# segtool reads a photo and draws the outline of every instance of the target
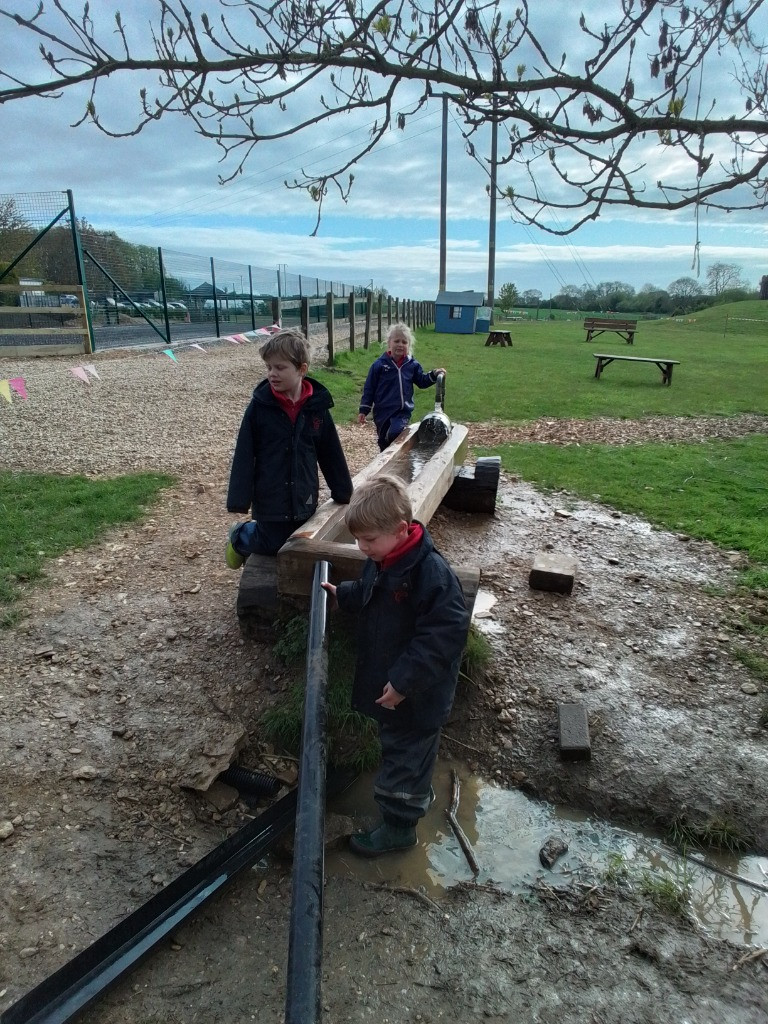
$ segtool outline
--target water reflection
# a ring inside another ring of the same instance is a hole
[[[717,937],[747,944],[768,944],[768,894],[693,863],[662,846],[653,836],[622,830],[564,807],[533,801],[518,790],[505,790],[460,768],[461,798],[457,818],[472,846],[480,868],[477,882],[493,882],[510,892],[521,892],[538,879],[554,887],[568,885],[575,875],[602,875],[622,867],[636,884],[646,871],[653,879],[668,879],[691,890],[691,911],[702,926]],[[451,801],[451,764],[440,762],[433,781],[438,798],[419,828],[420,845],[403,856],[386,856],[373,861],[360,860],[345,850],[329,852],[326,862],[327,873],[422,889],[435,898],[451,886],[474,877],[444,814]],[[356,827],[365,827],[379,815],[372,796],[372,777],[361,777],[352,788],[331,803],[329,810],[352,817]],[[768,885],[768,858],[715,855],[708,852],[705,859],[723,870]],[[538,851],[550,835],[557,835],[568,842],[569,850],[550,870],[540,866]]]

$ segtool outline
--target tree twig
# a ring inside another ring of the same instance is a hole
[[[411,896],[424,904],[430,909],[440,912],[439,905],[418,890],[412,887],[402,886],[394,886],[384,883],[369,882],[367,885],[372,888],[389,892],[407,895]]]
[[[460,791],[460,783],[456,770],[452,769],[452,778],[453,786],[451,807],[446,811],[446,815],[472,871],[473,875],[477,876],[479,873],[479,867],[475,856],[471,846],[465,834],[456,819],[455,815],[458,808]]]

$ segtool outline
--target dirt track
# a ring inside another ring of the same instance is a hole
[[[4,898],[0,915],[0,1005],[3,1009],[212,847],[253,812],[243,804],[220,809],[181,786],[218,772],[239,742],[254,765],[266,751],[257,745],[257,717],[286,683],[268,648],[244,641],[234,611],[237,577],[222,564],[223,497],[235,431],[261,365],[252,348],[223,347],[180,354],[178,366],[159,354],[94,360],[100,376],[87,385],[70,376],[67,362],[0,363],[0,377],[24,376],[31,399],[0,410],[4,458],[9,469],[106,474],[142,468],[171,471],[180,478],[143,525],[113,532],[92,548],[64,556],[48,566],[48,586],[27,593],[21,625],[0,635],[0,831]],[[753,834],[756,852],[768,852],[768,816],[761,783],[768,774],[768,731],[757,722],[764,696],[734,654],[736,646],[760,650],[760,636],[743,628],[747,616],[766,613],[759,600],[712,596],[732,589],[739,557],[564,495],[541,496],[522,481],[505,481],[493,521],[440,511],[430,525],[441,549],[453,561],[481,564],[484,587],[498,599],[490,677],[466,688],[447,732],[442,754],[546,797],[630,821],[726,817]],[[744,951],[703,937],[681,919],[664,915],[634,895],[602,887],[556,899],[541,891],[524,900],[473,887],[454,890],[435,912],[410,894],[375,890],[334,879],[327,888],[324,1002],[329,1021],[512,1020],[624,1022],[689,1020],[749,1024],[766,1021],[764,958],[731,970]],[[183,928],[170,945],[87,1015],[95,1022],[282,1020],[290,865],[278,862],[249,873]],[[563,766],[554,743],[557,702],[583,700],[589,711],[594,753],[589,765]],[[528,590],[527,574],[532,554],[550,544],[579,557],[579,582],[570,599]],[[371,431],[349,426],[341,432],[353,470],[361,468],[376,451]],[[548,420],[527,430],[571,439],[579,425]],[[753,419],[728,423],[731,430],[765,430],[765,420]],[[480,444],[499,434],[488,424],[469,435]],[[633,431],[624,420],[615,427],[624,442]],[[665,440],[671,423],[658,421]]]

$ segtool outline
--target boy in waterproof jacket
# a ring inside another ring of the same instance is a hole
[[[251,553],[275,555],[292,533],[314,514],[317,506],[319,490],[318,464],[329,487],[333,500],[346,505],[352,493],[352,483],[346,461],[330,411],[333,405],[331,394],[320,382],[308,377],[309,347],[301,331],[286,329],[276,333],[261,347],[260,353],[267,367],[267,378],[258,385],[245,412],[238,435],[231,469],[227,500],[228,512],[245,513],[251,508],[252,520],[232,525],[226,545],[226,562],[232,569],[240,568]]]
[[[440,373],[446,373],[442,367],[425,372],[419,362],[412,357],[413,337],[408,325],[396,322],[390,328],[387,335],[387,351],[371,365],[365,383],[359,408],[358,422],[362,425],[371,411],[377,430],[379,447],[381,451],[387,448],[409,423],[414,407],[414,384],[423,390],[435,384]]]
[[[356,489],[345,515],[346,525],[367,557],[360,580],[323,585],[340,609],[358,614],[357,658],[351,706],[377,721],[383,756],[373,791],[383,819],[373,830],[350,836],[349,845],[353,851],[368,858],[416,845],[416,825],[434,799],[431,782],[438,751],[441,729],[451,710],[470,619],[457,575],[435,549],[427,528],[412,519],[411,503],[400,479],[381,474]]]

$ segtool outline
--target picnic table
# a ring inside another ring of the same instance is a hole
[[[588,342],[603,333],[609,331],[619,334],[629,345],[633,344],[637,325],[637,320],[606,318],[596,318],[584,318],[583,327],[587,332],[586,341]]]
[[[680,365],[678,360],[655,357],[643,357],[627,356],[612,354],[604,354],[592,353],[597,361],[594,377],[599,379],[604,368],[610,363],[614,361],[628,361],[638,363],[653,363],[658,366],[662,373],[662,385],[671,385],[672,372],[674,365]]]
[[[489,334],[485,344],[486,347],[494,345],[498,345],[512,347],[511,333],[508,331],[492,330]]]

